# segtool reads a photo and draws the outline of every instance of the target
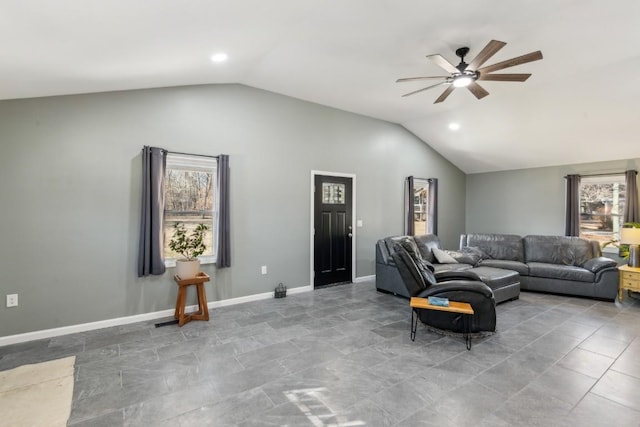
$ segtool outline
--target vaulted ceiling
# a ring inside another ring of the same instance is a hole
[[[640,140],[636,121],[640,119],[640,2],[634,0],[480,1],[445,2],[422,0],[225,0],[0,0],[0,99],[8,99],[210,83],[238,83],[401,124],[467,173],[503,170],[640,157]],[[432,89],[403,99],[401,95],[428,85],[424,82],[396,83],[396,78],[439,74],[443,71],[424,57],[438,52],[455,65],[459,62],[454,51],[468,45],[470,60],[492,39],[508,42],[487,65],[540,49],[545,59],[511,68],[507,72],[534,74],[525,83],[481,82],[490,95],[478,101],[467,89],[458,89],[442,104],[433,104],[443,89]],[[229,61],[217,64],[210,61],[212,53],[226,51]],[[461,125],[458,131],[448,129],[451,121]]]

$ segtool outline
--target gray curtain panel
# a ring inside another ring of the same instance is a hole
[[[141,214],[137,272],[139,277],[150,275],[160,275],[165,273],[163,228],[164,216],[164,182],[166,163],[166,150],[156,147],[144,146],[142,152],[142,183]]]
[[[406,178],[405,187],[405,225],[404,234],[411,236],[415,234],[414,215],[414,205],[413,201],[414,185],[414,176],[410,176]]]
[[[428,181],[428,199],[429,207],[428,214],[427,231],[426,229],[427,234],[432,234],[437,235],[437,225],[438,219],[437,215],[438,185],[438,180],[435,178],[430,178]]]
[[[579,236],[580,206],[580,175],[569,175],[565,177],[566,181],[566,210],[565,233],[566,236]]]
[[[219,205],[218,226],[217,259],[216,264],[217,268],[231,267],[230,227],[229,178],[230,171],[229,166],[229,156],[222,154],[218,156],[218,187]]]
[[[625,170],[626,188],[626,198],[623,216],[623,222],[640,222],[640,207],[637,183],[637,170]]]

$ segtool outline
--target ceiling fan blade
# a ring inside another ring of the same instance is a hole
[[[451,85],[435,100],[434,104],[442,102],[452,93],[455,88],[453,85]]]
[[[523,82],[527,80],[532,74],[480,74],[478,80],[493,81],[504,81],[519,82]]]
[[[423,91],[439,86],[444,84],[448,84],[448,82],[443,82],[423,88],[406,94],[402,95],[402,97],[406,97]]]
[[[541,51],[537,51],[514,58],[491,65],[482,68],[478,70],[481,74],[484,73],[488,73],[506,68],[512,67],[518,65],[543,59]]]
[[[503,47],[507,44],[504,42],[495,40],[491,40],[469,64],[466,69],[470,70],[475,71]]]
[[[431,79],[445,79],[449,77],[450,76],[427,76],[423,77],[419,77],[401,78],[396,80],[396,83],[422,80]]]
[[[427,55],[426,57],[437,65],[444,69],[445,70],[450,73],[459,73],[460,71],[452,64],[439,54],[434,54],[432,55]]]
[[[481,99],[490,94],[489,93],[488,91],[487,91],[474,81],[468,86],[467,87],[473,94],[477,99]]]

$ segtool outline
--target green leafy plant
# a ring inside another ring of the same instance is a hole
[[[625,259],[629,257],[629,245],[620,243],[619,239],[612,239],[601,244],[601,248],[605,248],[606,246],[611,245],[618,248],[619,252],[618,254],[621,258]],[[636,222],[627,222],[623,224],[623,228],[640,228],[640,223]]]
[[[177,222],[174,226],[174,230],[172,238],[169,243],[169,248],[174,252],[183,256],[188,261],[192,261],[205,252],[206,248],[204,241],[205,234],[208,228],[205,224],[198,224],[194,230],[189,234],[187,234],[187,229],[183,223]]]

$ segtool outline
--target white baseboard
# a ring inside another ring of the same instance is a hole
[[[173,318],[175,310],[173,308],[154,312],[116,318],[43,330],[1,337],[0,338],[0,347],[15,344],[36,340],[50,338],[58,336],[117,326],[169,317]],[[275,293],[272,291],[263,293],[217,301],[212,301],[207,304],[209,309],[273,298]],[[304,286],[287,289],[288,295],[312,291],[314,286]],[[198,305],[186,306],[186,311],[194,311],[198,309]]]
[[[353,281],[353,283],[359,283],[364,282],[370,280],[374,280],[376,276],[374,275],[368,275],[370,276],[366,276],[356,277]]]

